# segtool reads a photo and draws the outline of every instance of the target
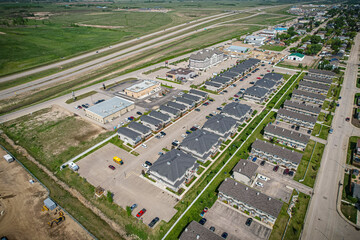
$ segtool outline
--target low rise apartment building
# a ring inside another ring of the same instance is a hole
[[[142,138],[145,138],[151,135],[152,131],[151,128],[148,127],[143,125],[143,124],[136,122],[131,122],[130,124],[129,122],[128,128],[139,133],[140,133]]]
[[[247,120],[251,117],[252,110],[251,107],[245,104],[243,104],[235,102],[232,102],[224,106],[223,111],[222,109],[221,114],[225,116],[230,117],[238,121],[239,124],[241,124]]]
[[[330,85],[321,84],[307,81],[300,81],[299,84],[298,89],[304,91],[306,91],[319,94],[326,95],[328,92],[330,88]]]
[[[255,163],[244,159],[240,159],[240,160],[237,164],[233,169],[232,172],[233,172],[232,177],[237,181],[247,185],[251,185],[255,179],[256,173],[257,168],[258,170],[258,165]]]
[[[292,124],[307,128],[312,129],[315,125],[317,119],[314,117],[296,112],[290,111],[283,108],[282,108],[278,110],[276,119],[279,121],[282,120],[291,124]]]
[[[164,114],[168,114],[173,119],[174,119],[180,116],[181,112],[179,109],[173,108],[165,105],[161,105],[159,108],[159,111]]]
[[[279,127],[273,124],[269,124],[265,127],[264,132],[264,138],[271,140],[273,140],[278,143],[291,147],[301,150],[305,150],[306,144],[307,146],[309,139],[310,141],[310,136],[294,131]]]
[[[163,122],[162,123],[166,125],[170,123],[171,121],[171,116],[168,114],[163,113],[156,111],[152,111],[147,115],[151,117],[159,120]]]
[[[288,100],[287,99],[284,103],[284,109],[291,111],[297,112],[303,114],[315,117],[317,117],[321,111],[321,107],[317,106],[310,105],[294,101]]]
[[[302,154],[299,153],[292,150],[287,149],[268,142],[259,140],[258,139],[252,144],[251,149],[251,155],[270,162],[275,162],[279,165],[281,165],[287,168],[296,169],[300,163],[302,158]]]
[[[309,69],[308,74],[310,77],[314,77],[326,79],[332,79],[337,76],[336,75],[334,72],[333,72],[325,70],[313,69]]]
[[[225,56],[224,53],[217,49],[213,48],[214,49],[204,49],[196,53],[197,54],[192,54],[189,58],[189,67],[195,69],[200,70],[204,70],[213,66],[225,60]]]
[[[138,132],[128,128],[124,127],[120,127],[117,131],[118,136],[120,140],[124,141],[125,144],[128,143],[133,146],[139,143],[142,139],[142,134]]]
[[[226,115],[219,114],[213,117],[212,117],[205,122],[202,128],[202,129],[216,134],[220,136],[223,140],[223,141],[227,139],[232,136],[236,135],[238,126],[239,124],[234,118],[225,116]]]
[[[162,126],[164,125],[163,121],[157,119],[146,115],[144,115],[140,117],[140,120],[142,124],[150,128],[154,131],[157,131],[164,127]]]
[[[311,103],[316,104],[322,105],[324,102],[326,98],[326,96],[319,94],[305,91],[297,89],[295,89],[292,93],[292,99],[298,100],[299,101],[303,101]]]
[[[207,99],[208,95],[208,93],[206,92],[200,91],[195,89],[191,89],[189,92],[189,94],[191,94],[197,96],[201,98],[201,100],[203,100]]]
[[[332,79],[328,79],[315,77],[312,77],[308,75],[306,75],[302,80],[302,81],[311,82],[319,84],[331,85],[333,81]]]
[[[243,96],[244,99],[250,101],[252,101],[258,103],[262,103],[266,100],[269,95],[269,89],[268,89],[261,87],[256,86],[252,86],[248,88],[247,88],[244,93]]]
[[[279,200],[275,199],[256,190],[234,180],[230,178],[226,178],[221,184],[218,189],[219,193],[218,196],[219,200],[228,202],[227,203],[232,206],[236,206],[240,210],[244,212],[248,212],[250,216],[255,217],[259,217],[263,223],[264,222],[273,226],[281,210],[283,203]]]

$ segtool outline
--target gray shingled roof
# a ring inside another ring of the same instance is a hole
[[[314,106],[296,102],[294,101],[286,100],[284,104],[285,109],[286,107],[290,107],[295,108],[302,110],[303,110],[314,113],[315,114],[319,114],[322,108]]]
[[[162,121],[159,120],[155,118],[145,115],[144,115],[140,117],[140,120],[143,122],[145,122],[155,126],[158,126],[162,124]]]
[[[232,80],[226,77],[218,76],[215,77],[210,80],[210,81],[221,84],[226,84],[230,82]]]
[[[283,203],[279,200],[270,197],[258,191],[243,184],[237,182],[231,178],[227,178],[221,184],[218,190],[226,195],[245,203],[270,215],[274,217],[278,216],[281,210]]]
[[[192,168],[196,163],[197,159],[190,155],[182,151],[176,149],[172,149],[172,150],[159,157],[153,164],[149,169],[151,172],[155,172],[160,175],[165,177],[173,182],[182,177],[188,169]]]
[[[352,196],[355,198],[360,199],[360,185],[356,183],[353,183]]]
[[[218,143],[220,137],[216,134],[200,129],[198,129],[190,134],[182,141],[181,146],[195,151],[201,155],[205,154],[208,151],[215,145]]]
[[[291,162],[297,163],[299,164],[301,160],[302,156],[303,155],[297,152],[293,151],[292,151],[283,147],[278,146],[265,141],[263,141],[256,139],[254,143],[253,143],[251,147],[253,148],[272,155],[275,155],[283,159],[286,159]]]
[[[221,72],[220,76],[227,77],[233,79],[237,77],[238,77],[239,74],[231,71],[226,71],[222,73]]]
[[[191,94],[185,93],[182,95],[183,98],[188,99],[192,101],[193,101],[197,102],[201,100],[201,98],[197,96]]]
[[[168,121],[172,118],[167,114],[166,114],[156,111],[151,111],[149,114],[149,116],[160,120],[164,122]]]
[[[245,66],[241,65],[238,65],[234,67],[229,70],[229,71],[237,73],[240,75],[244,73],[247,69]]]
[[[174,102],[171,102],[171,101],[167,103],[167,106],[183,111],[187,109],[187,107],[183,104],[178,103]]]
[[[314,93],[300,90],[296,89],[293,89],[295,90],[291,93],[294,95],[297,95],[304,96],[320,100],[325,100],[326,98],[326,96],[324,95]]]
[[[299,87],[302,86],[313,88],[317,89],[324,90],[328,91],[330,88],[330,86],[328,85],[317,83],[312,82],[308,81],[300,81],[299,83]]]
[[[192,221],[185,229],[180,236],[179,240],[223,240],[223,238],[211,231],[210,230],[199,223],[195,221]]]
[[[310,139],[310,137],[309,135],[305,135],[298,132],[279,127],[273,124],[269,124],[265,127],[264,132],[266,133],[270,133],[275,135],[284,137],[291,140],[302,143],[307,144]]]
[[[220,50],[216,49],[203,49],[195,54],[191,54],[190,59],[190,60],[194,60],[203,61],[207,58],[211,58],[214,54],[221,55],[219,54],[223,54]]]
[[[208,95],[208,93],[201,91],[193,89],[192,88],[189,92],[190,94],[197,95],[203,97],[207,97]]]
[[[256,170],[257,170],[258,166],[257,164],[250,161],[244,159],[240,159],[240,160],[237,164],[233,169],[232,171],[234,172],[238,172],[246,176],[251,179],[255,174]]]
[[[140,123],[136,122],[131,122],[130,124],[129,122],[128,128],[129,128],[136,131],[141,133],[144,134],[150,133],[152,131],[149,127],[145,126]]]
[[[174,100],[177,102],[181,104],[185,104],[190,106],[195,105],[195,101],[182,97],[178,97]]]
[[[265,79],[269,79],[277,82],[281,80],[283,77],[283,75],[276,73],[269,73],[265,74],[263,78]]]
[[[217,115],[208,119],[204,124],[202,128],[205,130],[209,130],[208,129],[224,134],[227,133],[230,129],[237,125],[237,121],[234,119],[230,117],[225,116],[220,114]]]
[[[141,138],[141,134],[135,131],[125,127],[120,127],[117,132],[118,134],[123,135],[133,140],[138,140],[136,139]]]
[[[177,115],[181,112],[179,111],[181,110],[173,108],[165,105],[161,105],[159,108],[160,110],[174,115]]]
[[[330,71],[317,69],[309,69],[309,73],[312,73],[325,75],[335,77],[336,75],[335,73]]]
[[[205,87],[206,85],[211,86],[218,88],[219,88],[223,85],[216,82],[208,81],[206,81],[205,83]]]
[[[277,113],[278,115],[282,115],[287,116],[293,119],[296,119],[311,123],[316,123],[316,118],[309,115],[302,114],[297,112],[287,110],[283,108],[280,108]]]
[[[263,79],[258,80],[255,84],[255,86],[260,87],[267,88],[265,89],[270,89],[274,87],[274,86],[278,83],[272,80],[263,78]]]
[[[226,105],[225,106],[221,112],[229,115],[234,116],[237,118],[241,118],[245,116],[251,109],[251,107],[245,104],[243,104],[235,102],[232,102]]]
[[[307,81],[316,82],[322,84],[329,84],[329,86],[332,82],[332,80],[328,79],[314,77],[307,75],[305,77],[304,75],[303,81]]]
[[[244,95],[247,95],[254,96],[258,98],[264,98],[266,94],[267,94],[269,90],[265,88],[256,86],[251,86],[251,87],[246,89],[244,93]]]

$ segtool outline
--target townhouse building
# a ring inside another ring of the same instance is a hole
[[[255,179],[256,173],[257,168],[258,170],[258,166],[256,163],[249,161],[245,159],[240,159],[240,160],[234,168],[233,168],[232,172],[232,177],[237,181],[247,185],[251,185]]]
[[[279,121],[282,120],[291,124],[292,124],[307,128],[312,129],[315,125],[317,119],[314,117],[296,112],[290,111],[283,108],[282,108],[278,110],[276,119]]]
[[[170,123],[171,121],[171,116],[168,114],[162,113],[158,111],[152,111],[147,115],[151,117],[159,120],[163,122],[162,123],[166,125]]]
[[[164,114],[168,114],[172,119],[174,119],[180,116],[181,112],[179,109],[173,108],[165,105],[161,105],[159,108],[159,111]]]
[[[164,122],[160,120],[146,115],[144,115],[140,117],[140,120],[142,124],[150,128],[154,131],[157,131],[163,128]]]
[[[202,128],[202,129],[216,134],[220,136],[222,136],[221,137],[223,141],[235,135],[236,135],[239,124],[234,118],[230,117],[220,114],[219,114],[212,117],[205,122]]]
[[[298,89],[304,91],[306,91],[319,94],[326,95],[328,92],[330,88],[330,85],[328,85],[317,83],[306,81],[300,81],[299,84]]]
[[[327,96],[319,94],[305,91],[297,89],[294,89],[292,93],[292,99],[298,100],[299,101],[303,101],[311,103],[316,104],[322,105],[324,102]]]
[[[251,116],[252,111],[251,107],[245,104],[243,104],[235,102],[232,102],[224,106],[223,110],[221,111],[221,115],[222,115],[233,118],[233,119],[237,120],[238,123],[241,124],[245,121],[249,119]]]
[[[307,75],[303,77],[302,81],[311,82],[320,84],[331,85],[333,81],[332,79],[321,78],[309,76],[310,75]]]
[[[313,69],[309,69],[308,74],[310,77],[314,77],[326,79],[332,79],[337,76],[336,75],[334,72],[333,72],[325,70]]]
[[[145,138],[151,135],[152,131],[151,128],[148,127],[143,125],[143,124],[136,122],[132,122],[128,124],[128,128],[139,133],[140,133],[142,138]]]
[[[296,112],[307,115],[317,118],[317,117],[321,111],[321,107],[298,102],[289,100],[285,100],[283,108],[287,110]]]
[[[203,100],[207,99],[208,95],[208,93],[206,92],[200,91],[195,89],[191,89],[189,92],[189,94],[191,94],[197,96],[201,98],[201,100]]]
[[[252,86],[248,88],[247,88],[244,93],[243,96],[244,99],[250,101],[252,101],[258,103],[262,103],[266,100],[270,93],[268,89],[261,87],[256,86]]]
[[[142,134],[138,132],[125,127],[120,127],[117,131],[118,136],[120,140],[124,141],[124,143],[128,143],[133,146],[139,143],[142,139]]]

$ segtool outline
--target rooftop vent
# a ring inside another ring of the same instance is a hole
[[[180,154],[178,152],[177,155],[178,156],[180,157]]]
[[[270,202],[271,198],[271,197],[269,197],[268,199]]]
[[[168,160],[167,165],[171,165],[171,164]]]
[[[246,187],[245,190],[248,190],[248,187]]]
[[[259,192],[257,192],[256,195],[259,195]]]
[[[198,141],[198,138],[196,138],[195,141]]]
[[[237,182],[235,182],[235,185],[237,185]]]
[[[199,239],[200,237],[200,235],[198,233],[196,236],[196,239]]]

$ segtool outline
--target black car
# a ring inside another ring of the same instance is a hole
[[[200,112],[200,110],[201,109],[197,108],[194,110]]]
[[[203,218],[198,222],[202,225],[204,225],[206,222],[207,221],[206,218]]]
[[[261,161],[260,165],[263,166],[265,165],[265,160]]]
[[[300,128],[300,126],[296,126],[295,129],[296,130],[298,131]]]
[[[196,131],[198,128],[194,126],[189,129],[192,131]]]
[[[294,171],[289,171],[289,174],[288,172],[289,176],[293,176],[294,175]]]
[[[152,166],[152,163],[148,161],[145,161],[145,164],[149,166]]]
[[[213,99],[209,99],[210,103],[211,102],[215,101]]]
[[[295,127],[295,125],[293,125],[292,124],[291,129],[294,129]]]
[[[252,218],[249,218],[247,219],[245,224],[248,226],[250,226],[253,220]]]
[[[176,147],[179,145],[175,142],[172,142],[172,145]]]
[[[254,84],[256,82],[251,81],[253,82],[249,82],[250,84]]]
[[[228,233],[224,232],[223,232],[221,236],[223,239],[226,239],[228,235]]]
[[[152,228],[159,220],[158,216],[157,218],[156,216],[149,224],[148,226]]]
[[[310,134],[311,134],[311,130],[308,130],[307,133]]]
[[[142,114],[139,110],[137,113],[138,115],[142,115]]]
[[[215,231],[215,227],[211,226],[210,229],[210,231],[214,232]]]
[[[166,133],[162,131],[159,133],[164,136],[166,135]]]
[[[227,93],[228,91],[227,90],[223,90],[223,92]]]

